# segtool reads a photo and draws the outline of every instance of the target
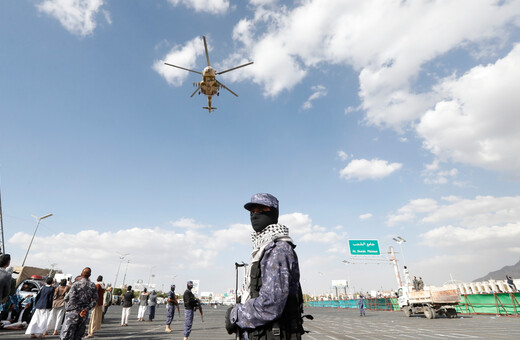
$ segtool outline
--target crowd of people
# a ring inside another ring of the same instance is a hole
[[[295,245],[289,234],[289,229],[278,222],[279,212],[279,203],[277,198],[267,193],[257,193],[243,206],[250,214],[253,248],[251,263],[247,268],[244,286],[244,293],[234,306],[228,309],[224,322],[228,334],[236,333],[240,337],[244,336],[250,339],[263,340],[278,338],[300,340],[303,333],[303,303],[298,258],[294,249]],[[104,316],[111,301],[111,288],[105,286],[101,275],[94,284],[90,279],[91,270],[88,266],[74,280],[57,283],[50,278],[35,297],[30,294],[24,300],[23,309],[20,313],[22,304],[16,294],[9,296],[9,288],[5,288],[4,283],[10,285],[12,272],[7,269],[11,258],[5,254],[0,257],[0,299],[3,304],[2,311],[7,311],[6,322],[1,324],[3,328],[16,327],[20,329],[26,328],[26,334],[33,338],[43,338],[51,332],[54,336],[59,333],[61,339],[79,340],[84,337],[91,338],[101,327]],[[184,331],[184,340],[188,340],[192,330],[194,314],[198,308],[202,315],[200,301],[192,294],[193,282],[188,280],[183,297],[185,310]],[[138,321],[145,321],[146,310],[148,309],[148,321],[154,321],[157,296],[154,290],[149,294],[146,289],[141,294],[139,300]],[[122,298],[121,327],[127,326],[135,293],[129,285]],[[167,299],[168,309],[165,332],[172,332],[171,325],[176,309],[180,313],[175,292],[175,285],[172,285]],[[6,307],[6,301],[12,304]]]
[[[59,283],[51,277],[45,278],[45,284],[39,291],[31,292],[28,285],[24,284],[19,291],[12,291],[12,270],[7,270],[11,257],[7,254],[2,254],[0,260],[0,329],[17,330],[26,329],[25,334],[32,338],[44,338],[49,335],[59,335],[61,339],[77,339],[93,337],[95,332],[100,329],[103,317],[112,301],[112,287],[104,285],[102,276],[98,276],[96,284],[90,281],[91,269],[87,267],[83,269],[82,273],[73,280],[62,279]],[[89,311],[91,311],[87,333],[86,329]]]

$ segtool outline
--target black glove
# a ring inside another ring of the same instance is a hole
[[[230,334],[236,333],[238,328],[236,324],[231,322],[230,317],[231,312],[233,308],[234,307],[229,307],[225,315],[225,326],[228,333],[228,334],[232,335]]]

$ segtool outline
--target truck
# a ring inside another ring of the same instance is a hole
[[[457,288],[443,287],[427,286],[421,290],[417,290],[409,286],[403,286],[398,289],[398,302],[399,306],[407,317],[417,314],[424,314],[427,319],[435,319],[437,316],[444,315],[448,318],[455,318],[458,316],[455,308],[461,300],[461,296],[460,292]]]

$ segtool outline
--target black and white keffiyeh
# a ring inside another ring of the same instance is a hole
[[[244,303],[250,299],[250,274],[251,268],[254,262],[260,261],[267,245],[273,241],[284,241],[289,242],[293,244],[292,240],[289,236],[289,230],[286,226],[279,224],[273,224],[266,227],[263,231],[258,233],[254,231],[251,235],[253,246],[252,256],[251,260],[251,264],[247,266],[246,273],[244,280],[242,300]]]
[[[287,237],[292,242],[289,236],[289,228],[281,224],[273,224],[266,227],[265,229],[258,233],[254,231],[251,235],[252,243],[254,249],[258,249],[272,241],[282,238]]]

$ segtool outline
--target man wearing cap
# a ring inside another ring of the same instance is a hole
[[[175,285],[171,285],[171,289],[168,293],[167,299],[168,307],[166,322],[166,327],[165,332],[172,332],[170,325],[173,320],[175,311],[175,308],[179,309],[177,300],[175,292]],[[179,312],[180,314],[180,309]]]
[[[226,328],[229,334],[239,331],[246,331],[250,340],[279,339],[300,339],[303,331],[301,324],[301,290],[299,284],[300,277],[298,259],[294,250],[295,246],[291,238],[287,227],[278,223],[279,209],[279,203],[275,196],[265,193],[260,193],[252,196],[251,201],[243,206],[250,212],[250,218],[253,230],[252,236],[253,248],[251,264],[247,268],[245,280],[245,292],[241,299],[242,303],[230,308],[226,315]]]
[[[91,271],[90,267],[85,267],[80,275],[71,286],[68,297],[69,297],[66,307],[66,311],[65,320],[61,330],[60,339],[63,340],[74,340],[81,339],[85,333],[88,311],[94,308],[98,300],[98,292],[95,284],[90,281]]]
[[[193,321],[194,313],[196,309],[200,304],[199,300],[195,298],[194,294],[191,291],[193,287],[193,281],[187,281],[187,288],[183,295],[183,298],[185,310],[184,338],[184,340],[188,340],[189,336],[191,333]]]

